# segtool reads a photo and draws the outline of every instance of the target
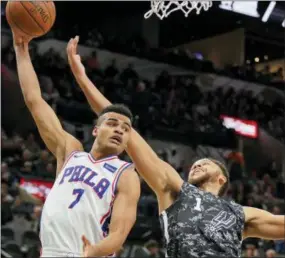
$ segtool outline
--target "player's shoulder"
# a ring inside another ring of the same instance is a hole
[[[116,174],[118,178],[119,176],[118,181],[132,180],[131,179],[134,178],[139,178],[138,173],[137,175],[136,169],[134,164],[125,160],[123,160],[119,158],[116,159],[112,162],[107,164],[111,164],[116,167]],[[125,179],[126,177],[127,179]],[[128,179],[129,177],[130,179]]]
[[[193,185],[188,182],[184,181],[181,187],[181,192],[182,196],[183,194],[187,196],[199,196],[201,197],[206,195],[206,192],[200,189],[194,185]]]
[[[233,200],[233,199],[225,197],[222,197],[221,199],[225,205],[231,206],[232,207],[236,209],[238,208],[239,210],[242,206]]]
[[[88,153],[87,152],[78,150],[79,151],[74,151],[73,153],[73,157],[76,158],[84,157],[88,157]]]
[[[118,178],[117,190],[115,191],[121,191],[119,190],[126,192],[127,189],[127,192],[132,192],[132,189],[135,189],[135,191],[140,191],[140,179],[138,174],[135,169],[134,165],[130,163],[128,167],[125,169],[123,173],[121,173],[119,180]]]
[[[239,204],[233,200],[229,198],[221,198],[222,202],[223,202],[224,206],[226,206],[235,213],[241,217],[244,217],[244,211],[243,206]]]
[[[122,166],[124,167],[124,171],[120,172],[122,173],[121,178],[130,178],[130,180],[132,179],[136,180],[137,178],[139,181],[139,176],[133,163],[129,163],[127,162]]]

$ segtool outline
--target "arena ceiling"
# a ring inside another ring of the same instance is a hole
[[[277,58],[284,57],[284,33],[285,29],[281,26],[285,19],[285,2],[277,1],[266,22],[263,22],[262,19],[271,2],[259,1],[251,1],[256,3],[256,11],[260,17],[252,17],[236,12],[221,9],[221,1],[214,1],[211,9],[207,12],[203,12],[199,15],[193,14],[186,19],[182,13],[178,11],[172,14],[167,18],[160,22],[160,45],[167,48],[175,46],[195,40],[212,36],[233,30],[242,27],[246,29],[247,40],[246,44],[248,52],[253,56],[257,55],[268,54],[272,59]],[[94,1],[92,2],[69,2],[69,9],[66,8],[66,3],[62,2],[56,2],[57,7],[60,12],[58,19],[63,19],[72,23],[80,21],[80,23],[86,23],[86,26],[90,25],[95,26],[102,18],[140,15],[143,17],[144,13],[148,11],[150,7],[150,1],[106,1],[104,2]],[[234,4],[238,1],[224,1]],[[239,1],[240,5],[249,1]],[[242,8],[248,10],[247,5]],[[80,19],[77,15],[81,13]]]
[[[167,18],[160,22],[160,33],[159,38],[160,46],[168,48],[199,39],[208,37],[227,32],[242,27],[246,29],[247,41],[246,43],[248,51],[252,53],[258,51],[263,52],[268,51],[273,53],[269,54],[275,58],[284,57],[284,35],[285,30],[281,23],[285,23],[285,2],[277,1],[266,22],[261,20],[269,6],[274,1],[251,1],[257,3],[255,8],[260,17],[252,17],[233,11],[233,4],[230,11],[221,9],[221,1],[214,1],[213,6],[209,11],[203,12],[199,15],[193,14],[186,19],[182,13],[178,11],[172,14]],[[150,1],[65,1],[56,1],[57,15],[55,28],[65,26],[65,30],[70,28],[70,36],[74,36],[73,26],[79,23],[88,28],[93,28],[100,24],[102,20],[111,17],[118,17],[139,16],[143,17],[144,13],[148,11],[150,7]],[[238,1],[223,1],[234,4]],[[239,4],[250,2],[248,1],[239,1]],[[246,6],[242,9],[248,9]]]

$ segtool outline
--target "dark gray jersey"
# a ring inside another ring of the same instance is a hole
[[[166,246],[167,256],[180,258],[193,257],[241,257],[242,232],[244,227],[244,216],[243,207],[232,201],[227,201],[221,198],[215,196],[210,193],[202,191],[196,187],[184,181],[180,194],[174,204],[164,211],[160,216],[160,220],[162,225]]]

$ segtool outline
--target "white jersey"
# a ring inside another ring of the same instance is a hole
[[[82,235],[86,236],[92,244],[96,244],[108,235],[108,228],[111,216],[113,203],[115,196],[116,186],[119,178],[123,171],[132,164],[121,160],[116,156],[109,157],[96,161],[90,153],[76,151],[71,153],[66,160],[61,172],[57,178],[45,202],[42,214],[41,221],[40,237],[42,246],[42,253],[41,257],[81,257],[83,250]]]

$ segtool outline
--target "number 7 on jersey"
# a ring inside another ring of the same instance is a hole
[[[75,200],[70,204],[68,208],[72,209],[80,200],[82,196],[84,193],[84,189],[83,189],[77,188],[79,189],[74,189],[73,191],[73,195],[77,195]]]

